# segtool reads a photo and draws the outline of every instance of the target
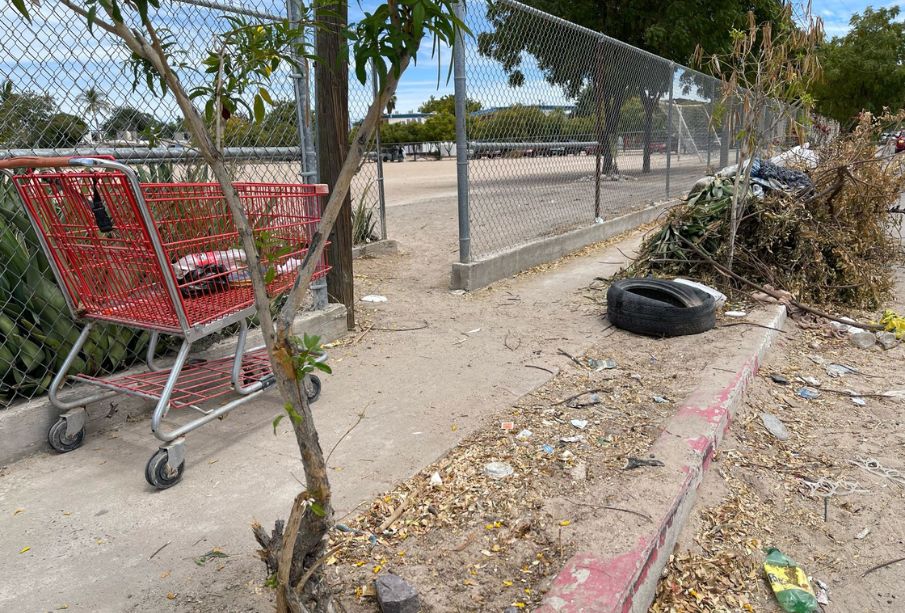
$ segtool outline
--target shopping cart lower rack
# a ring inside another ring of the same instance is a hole
[[[104,158],[14,158],[0,161],[0,169],[8,175],[21,198],[73,317],[84,326],[48,390],[52,405],[64,412],[47,434],[51,446],[61,453],[77,449],[85,439],[86,405],[122,393],[155,401],[151,430],[163,443],[146,465],[146,479],[154,488],[168,488],[180,480],[185,468],[185,434],[255,398],[275,382],[264,347],[247,350],[248,321],[255,311],[248,268],[233,218],[218,183],[142,183],[129,166]],[[291,287],[317,227],[326,185],[235,183],[267,268],[268,295],[275,296]],[[150,332],[145,372],[128,372],[108,377],[76,372],[82,350],[97,322],[113,323]],[[239,327],[234,356],[210,360],[189,359],[192,344],[229,326]],[[156,362],[161,333],[182,339],[173,364],[165,368]],[[171,409],[193,409],[201,415],[167,431],[162,424]],[[315,375],[309,375],[305,382],[310,402],[319,398],[321,383]],[[61,388],[68,380],[82,384],[66,391],[67,399],[60,398]],[[316,268],[315,278],[324,276],[329,268],[323,259]]]

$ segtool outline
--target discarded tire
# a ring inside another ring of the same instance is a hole
[[[607,313],[609,321],[615,326],[638,334],[661,337],[667,337],[702,333],[715,327],[715,303],[712,296],[693,287],[669,281],[650,279],[627,279],[614,282],[607,291]]]

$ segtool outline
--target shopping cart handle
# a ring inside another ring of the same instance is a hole
[[[4,159],[0,160],[0,169],[31,168],[56,168],[72,166],[92,166],[95,159],[105,159],[112,160],[113,156],[95,156],[92,158],[87,158],[83,156],[64,156],[52,157],[25,156]]]

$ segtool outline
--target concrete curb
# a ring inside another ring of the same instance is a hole
[[[603,555],[592,552],[579,552],[567,562],[556,578],[538,611],[545,613],[639,613],[647,611],[655,596],[658,581],[697,496],[697,489],[747,390],[766,354],[778,335],[778,331],[757,329],[763,332],[755,342],[744,344],[743,354],[731,360],[732,373],[716,374],[708,381],[703,382],[679,407],[651,448],[651,456],[665,460],[667,469],[632,485],[648,495],[661,498],[658,509],[661,513],[628,550],[609,552]],[[765,325],[781,330],[785,322],[786,309],[777,305]]]
[[[50,449],[47,440],[48,430],[58,417],[58,410],[52,406],[45,395],[0,411],[0,466],[11,463],[37,452]],[[111,399],[115,406],[115,412],[111,407],[111,400],[96,403],[88,407],[89,418],[86,427],[89,434],[106,430],[119,425],[130,419],[147,416],[154,407],[151,402],[138,398],[120,395]],[[319,335],[325,344],[347,334],[345,306],[338,304],[329,304],[326,309],[302,313],[294,320],[293,329],[296,334],[308,333]],[[200,354],[211,357],[219,357],[234,353],[236,340],[232,338],[216,344]],[[249,332],[246,348],[263,345],[263,340],[260,331],[256,329]],[[147,366],[141,365],[136,370],[143,371]],[[61,396],[65,397],[65,387]]]
[[[460,289],[472,291],[536,266],[557,260],[568,254],[595,243],[600,242],[654,220],[680,201],[670,200],[606,221],[553,236],[538,239],[484,259],[467,263],[453,262],[449,289]]]

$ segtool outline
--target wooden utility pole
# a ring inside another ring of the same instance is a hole
[[[348,0],[336,0],[336,3],[320,5],[317,11],[317,21],[327,26],[316,31],[315,52],[318,58],[315,69],[316,100],[315,98],[319,181],[333,188],[349,148],[348,82],[348,58],[344,48],[345,40],[340,33],[348,21]],[[328,293],[331,301],[340,302],[347,307],[347,327],[352,330],[355,325],[352,243],[353,239],[351,193],[344,201],[330,238],[331,244],[328,255],[328,261],[333,268],[327,276]]]

